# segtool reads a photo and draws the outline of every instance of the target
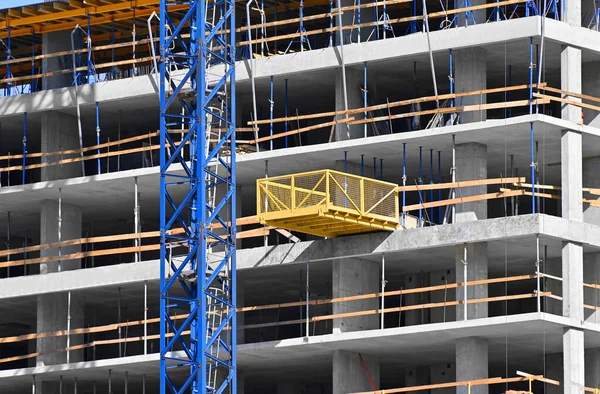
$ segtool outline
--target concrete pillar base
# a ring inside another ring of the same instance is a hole
[[[456,340],[456,381],[465,381],[488,378],[488,344],[484,339],[473,337],[469,338],[464,338]],[[473,386],[470,391],[470,394],[489,394],[489,388],[485,385]],[[456,394],[468,394],[468,387],[456,387]]]
[[[332,266],[332,278],[333,298],[373,293],[380,291],[380,264],[376,262],[352,258],[334,260]],[[333,319],[333,333],[376,329],[380,327],[380,314],[372,315]],[[376,309],[379,307],[377,298],[345,302],[333,303],[332,308],[333,314],[345,313]]]
[[[368,374],[361,364],[361,355],[350,351],[336,350],[333,354],[333,394],[343,394],[360,391],[369,391],[373,390],[371,379],[379,390],[379,361],[374,357],[363,355],[362,356],[368,370]]]

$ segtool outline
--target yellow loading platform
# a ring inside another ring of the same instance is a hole
[[[272,226],[330,238],[342,235],[384,230],[393,231],[400,227],[400,221],[397,185],[373,179],[331,170],[316,171],[262,179],[257,180],[257,215],[260,223]]]

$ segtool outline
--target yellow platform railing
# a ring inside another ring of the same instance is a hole
[[[397,196],[397,185],[373,179],[331,170],[315,171],[257,180],[257,214],[261,223],[317,235],[329,237],[379,230],[393,231],[399,227],[399,206]]]

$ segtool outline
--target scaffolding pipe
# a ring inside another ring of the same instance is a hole
[[[361,0],[357,0],[357,7],[358,7],[356,11],[357,13],[357,42],[360,43],[361,41]]]
[[[122,339],[121,332],[121,325],[120,327],[121,319],[121,287],[118,287],[118,291],[117,296],[118,296],[117,301],[117,308],[118,306],[117,314],[119,327],[118,328],[118,339],[120,340]],[[119,358],[122,357],[122,346],[120,341],[118,345],[119,349]],[[110,369],[109,372],[110,374]]]
[[[363,82],[364,86],[363,93],[363,106],[366,108],[368,105],[368,97],[367,76],[367,62],[364,62],[364,67],[363,76],[364,80]],[[363,126],[363,137],[367,138],[367,123],[365,122]],[[367,118],[367,113],[366,109],[363,113],[363,119],[366,120]],[[360,41],[360,32],[359,34],[359,43]],[[360,14],[360,9],[358,11]]]
[[[423,13],[424,25],[426,33],[428,48],[431,70],[432,78],[433,82],[434,92],[436,104],[436,107],[439,111],[439,103],[438,94],[437,81],[435,72],[435,68],[432,50],[431,46],[430,33],[428,19],[426,1],[423,1]],[[384,33],[385,35],[385,28]]]
[[[32,375],[32,394],[36,394],[36,380],[35,375]]]
[[[451,182],[454,184],[456,181],[456,151],[455,140],[455,136],[453,133],[452,138],[452,163],[451,172],[452,178]],[[454,203],[451,208],[451,213],[452,223],[455,223],[456,215],[456,207]],[[452,187],[451,197],[453,201],[456,197],[456,189]]]
[[[74,394],[77,394],[78,390],[78,380],[76,376],[74,379]]]
[[[34,75],[35,77],[35,53],[36,55],[35,48],[35,42],[36,36],[35,31],[32,36],[32,49],[31,66],[32,76],[30,88],[31,88],[31,93],[35,92],[36,91],[35,80]]]
[[[306,296],[305,315],[306,313],[305,331],[306,337],[309,337],[309,318],[310,320],[309,313],[310,294],[309,279],[309,263],[307,260],[306,269]]]
[[[24,115],[23,138],[22,142],[23,148],[22,171],[22,184],[24,185],[26,181],[26,168],[27,146],[27,124],[28,126],[27,117],[27,112],[25,112]]]
[[[465,242],[463,245],[463,298],[464,296],[463,302],[463,306],[464,320],[466,321],[467,320],[467,316],[468,310],[467,306],[468,294],[467,296],[468,288],[468,284],[467,286],[468,280],[467,270],[468,266],[467,245]]]
[[[270,125],[269,134],[271,138],[273,135],[273,125],[274,97],[274,79],[272,75],[270,78],[270,96],[269,105],[270,121]],[[273,139],[271,139],[270,142],[270,150],[273,150]]]
[[[138,178],[134,176],[134,232],[139,235],[140,231],[140,212],[139,201],[138,182]],[[136,249],[134,257],[134,261],[137,262],[141,261],[141,255],[139,250],[140,244],[141,239],[137,236],[134,241],[134,245]]]
[[[422,150],[422,146],[419,146],[419,172],[418,185],[422,185],[423,183],[422,176],[423,178],[423,171]],[[419,227],[423,227],[422,210],[423,209],[419,207],[418,214]],[[423,203],[422,192],[423,191],[419,190],[419,203],[421,204]]]
[[[514,177],[514,155],[510,155],[510,169],[511,177]],[[515,197],[513,196],[511,196],[511,216],[514,216],[515,214]]]
[[[539,235],[540,234],[536,235],[536,284],[537,292],[536,296],[537,306],[537,311],[541,313],[541,294],[540,271],[540,244]]]
[[[248,44],[250,71],[252,93],[253,111],[253,117],[255,121],[258,120],[257,113],[256,91],[254,71],[254,60],[252,48],[252,35],[251,31],[250,10],[250,5],[253,0],[248,0],[246,4],[246,20],[248,32]],[[254,124],[255,131],[254,129],[255,139],[259,140],[258,139],[258,132],[259,126]],[[256,142],[256,147],[257,153],[259,150],[259,144],[260,143]]]
[[[382,266],[381,277],[381,311],[380,315],[381,323],[380,328],[383,329],[385,328],[384,324],[385,304],[385,289],[386,285],[385,272],[385,256],[386,255],[382,254],[381,262]]]
[[[71,293],[69,290],[68,294],[67,311],[67,323],[66,354],[66,363],[69,364],[70,362],[70,342],[71,336],[70,332],[71,324]]]
[[[57,227],[57,240],[60,246],[61,244],[62,238],[62,190],[63,189],[59,188],[58,193],[58,215],[57,222],[58,220]],[[62,255],[62,248],[63,247],[59,246],[58,249],[58,254],[59,258],[58,265],[58,271],[61,272],[62,270],[62,259],[60,259]]]
[[[108,371],[108,394],[113,394],[112,391],[112,371],[110,368]],[[119,347],[120,349],[120,344]]]
[[[11,218],[10,211],[8,211],[7,214],[7,232],[6,249],[8,250],[10,249],[11,233]],[[7,277],[10,277],[10,267],[11,266],[7,267]],[[7,262],[10,262],[10,255],[7,255]]]
[[[286,119],[285,123],[284,124],[284,130],[287,134],[288,131],[288,119],[287,121],[288,113],[288,80],[286,77],[285,81],[284,96],[285,101],[284,110],[284,115]],[[288,149],[288,136],[286,135],[284,138],[284,147]]]
[[[430,184],[434,184],[433,179],[434,174],[433,169],[433,149],[430,149]],[[429,219],[431,223],[435,223],[434,216],[434,207],[430,208],[430,215]],[[429,193],[430,199],[429,201],[433,202],[434,200],[434,192],[432,188]]]
[[[144,355],[148,354],[147,353],[147,344],[148,332],[147,328],[148,312],[148,285],[147,281],[144,281]]]
[[[83,150],[82,129],[81,118],[80,103],[79,105],[78,90],[79,88],[78,83],[77,72],[75,50],[74,35],[77,30],[82,28],[77,24],[71,33],[72,58],[73,72],[75,87],[75,95],[77,115],[78,124],[79,140],[79,147],[81,151],[81,156],[82,160],[81,162],[82,172],[82,176],[85,176],[85,164],[83,158],[84,157]]]
[[[343,28],[341,6],[341,0],[336,0],[337,9],[338,9],[337,15],[338,23],[338,30],[339,40],[340,54],[342,69],[342,76],[344,99],[344,109],[346,113],[346,120],[349,117],[348,112],[348,104],[347,87],[346,74],[344,52],[344,46],[342,28]],[[350,125],[346,121],[347,139],[350,139]]]
[[[264,247],[266,248],[268,245],[268,233],[265,232],[264,239]],[[268,160],[265,160],[265,178],[268,178]],[[264,201],[265,207],[265,212],[269,211],[268,210],[268,196],[265,195],[265,203]],[[266,228],[266,223],[264,227]]]
[[[437,179],[439,185],[442,181],[441,176],[441,151],[438,151],[438,160]],[[442,206],[438,207],[438,221],[441,225],[443,221],[442,216],[442,211],[443,213]],[[442,201],[442,193],[441,189],[438,189],[438,198],[437,196],[438,201]]]
[[[59,380],[59,394],[63,394],[63,377],[64,376],[60,375]]]
[[[92,59],[91,36],[91,15],[89,12],[87,15],[87,38],[86,38],[88,49],[87,53],[88,59],[87,65],[88,73],[88,84],[91,84],[93,74],[91,65],[92,66],[93,64]],[[134,40],[135,42],[135,38],[134,36]],[[135,31],[134,34],[135,36]]]
[[[153,33],[151,25],[151,20],[156,17],[160,22],[160,19],[156,12],[153,12],[147,20],[148,31],[150,40],[150,44],[152,55],[153,60],[155,77],[156,81],[156,85],[159,86],[160,76],[160,72],[158,66],[155,48],[155,42],[153,37]],[[113,63],[114,61],[114,47],[113,49]],[[114,39],[114,29],[113,31],[113,41]],[[113,72],[113,80],[114,78],[114,70]]]
[[[402,206],[403,208],[406,204],[406,193],[405,189],[407,177],[406,176],[406,143],[403,143],[403,154],[402,175],[402,184],[403,188],[402,195]],[[402,212],[402,225],[406,227],[406,213],[403,209]]]
[[[124,394],[128,394],[128,371],[125,371],[124,386]]]
[[[146,376],[144,373],[142,376],[142,394],[146,394]]]
[[[99,108],[99,104],[97,101],[95,106],[96,110],[96,144],[99,146],[101,142],[101,138],[100,134],[101,132],[100,123]],[[98,156],[97,162],[97,174],[101,174],[101,160]],[[97,153],[100,157],[100,148],[97,148]]]

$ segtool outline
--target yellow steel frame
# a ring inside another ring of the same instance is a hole
[[[261,223],[287,229],[331,238],[347,234],[353,234],[380,230],[393,231],[399,228],[400,222],[397,185],[390,183],[331,170],[315,171],[257,180],[257,215]],[[302,181],[309,178],[314,182],[308,187],[302,187]],[[369,192],[373,195],[369,198],[365,195]],[[378,208],[384,212],[377,212]]]

